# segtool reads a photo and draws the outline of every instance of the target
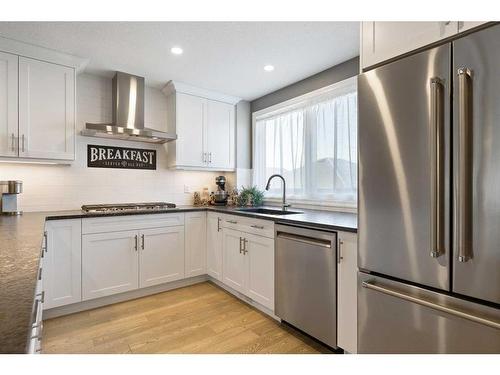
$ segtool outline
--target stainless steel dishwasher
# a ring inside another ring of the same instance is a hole
[[[275,313],[279,318],[315,338],[332,347],[337,348],[336,281],[336,233],[293,226],[277,224],[275,228],[276,232],[276,254],[275,265],[276,269],[275,286]]]

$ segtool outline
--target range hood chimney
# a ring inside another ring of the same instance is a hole
[[[145,86],[143,77],[133,75],[121,72],[116,72],[112,82],[112,123],[86,123],[86,128],[80,133],[85,136],[88,136],[119,139],[133,141],[138,141],[152,143],[163,143],[177,139],[177,135],[146,128],[144,122],[144,90]]]

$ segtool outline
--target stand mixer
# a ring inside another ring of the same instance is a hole
[[[217,191],[214,194],[214,203],[212,204],[219,206],[223,206],[227,205],[228,196],[228,192],[226,191],[225,190],[226,180],[225,176],[219,176],[217,177],[216,178],[216,184],[218,187]]]

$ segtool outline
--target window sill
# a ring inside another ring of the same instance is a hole
[[[349,204],[341,202],[325,201],[316,201],[296,199],[291,198],[287,199],[287,203],[291,204],[292,207],[316,210],[333,211],[342,212],[357,213],[357,206],[354,204]],[[282,199],[278,198],[264,198],[264,205],[278,206],[282,204]]]

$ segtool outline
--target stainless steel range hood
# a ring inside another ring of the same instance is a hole
[[[120,72],[116,72],[112,82],[112,99],[113,103],[112,123],[86,123],[86,128],[80,133],[85,136],[88,136],[119,139],[152,143],[163,143],[177,139],[176,134],[172,134],[152,129],[146,128],[144,122],[144,78],[142,77]]]

